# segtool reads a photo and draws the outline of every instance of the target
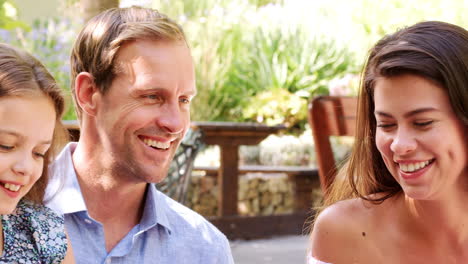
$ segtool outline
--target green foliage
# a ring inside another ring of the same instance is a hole
[[[285,89],[279,88],[268,90],[266,90],[257,94],[250,99],[250,103],[243,109],[244,118],[248,120],[253,120],[271,125],[283,124],[290,129],[294,128],[299,130],[303,130],[307,116],[307,100],[292,93]]]
[[[295,16],[302,18],[303,23],[313,27],[318,24],[324,25],[323,30],[334,36],[341,43],[348,46],[356,55],[359,64],[363,63],[369,49],[374,43],[385,35],[393,32],[400,28],[414,24],[421,21],[430,20],[439,20],[459,25],[468,28],[468,20],[466,17],[468,10],[468,1],[464,0],[389,0],[385,1],[365,0],[355,0],[351,1],[345,0],[311,1],[304,0],[292,0],[284,2],[296,11]],[[321,30],[318,26],[315,30]],[[301,9],[296,7],[301,5]]]
[[[170,8],[161,0],[158,7],[161,11],[178,9],[185,11],[184,16],[172,15],[180,18],[189,38],[196,66],[198,94],[193,106],[192,120],[240,121],[260,121],[272,124],[285,123],[291,127],[302,127],[306,120],[307,98],[316,94],[328,93],[327,83],[332,79],[343,75],[347,72],[356,72],[351,52],[343,48],[335,46],[333,39],[323,36],[315,36],[299,25],[292,25],[278,21],[271,21],[277,10],[281,10],[281,1],[228,1],[204,0],[198,5],[192,5],[192,1],[170,1]],[[275,97],[281,95],[281,99]]]
[[[22,28],[27,28],[26,24],[18,20],[16,16],[17,12],[17,9],[13,1],[5,0],[0,0],[0,28],[2,29],[11,30],[19,27]]]
[[[239,58],[234,65],[235,69],[226,88],[244,87],[249,96],[240,98],[238,106],[242,112],[242,118],[237,119],[235,115],[231,117],[235,120],[246,121],[261,121],[270,124],[284,124],[288,127],[302,127],[306,123],[307,113],[307,99],[315,95],[328,93],[328,83],[334,78],[342,76],[346,73],[355,71],[354,61],[351,53],[344,49],[337,48],[332,41],[325,38],[311,38],[300,28],[287,29],[275,28],[269,31],[259,27],[254,33],[251,41],[245,44],[249,52]],[[266,98],[273,101],[267,103]]]
[[[249,0],[249,2],[257,7],[261,7],[270,4],[281,4],[285,1],[283,0]]]
[[[183,27],[189,40],[196,67],[198,94],[192,107],[192,120],[233,121],[259,121],[271,124],[283,123],[291,127],[302,127],[306,120],[306,105],[309,97],[335,91],[356,93],[356,76],[364,61],[369,47],[384,35],[404,26],[423,20],[433,19],[445,21],[468,27],[466,16],[468,9],[468,0],[416,0],[412,1],[396,0],[387,1],[359,0],[352,1],[342,0],[313,1],[305,0],[153,0],[153,6],[177,20]],[[62,19],[37,22],[29,27],[16,19],[12,0],[0,0],[0,28],[9,30],[0,30],[0,41],[8,42],[24,48],[39,58],[50,70],[66,91],[70,87],[68,58],[71,45],[80,26]],[[73,119],[74,115],[71,106],[66,118]],[[70,5],[78,0],[61,0]],[[352,85],[352,89],[345,88]]]
[[[4,30],[0,31],[0,36],[3,41],[25,50],[32,54],[44,64],[54,77],[59,85],[65,92],[68,107],[63,119],[70,120],[76,119],[71,100],[71,96],[69,91],[70,83],[70,78],[69,55],[71,48],[72,42],[75,36],[75,32],[70,22],[66,20],[52,19],[42,21],[36,20],[30,28],[18,28],[8,31]]]

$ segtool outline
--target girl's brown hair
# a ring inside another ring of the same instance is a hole
[[[17,96],[23,96],[29,94],[40,93],[49,98],[53,104],[56,114],[56,124],[52,143],[50,148],[45,155],[42,175],[24,198],[34,202],[42,204],[44,199],[45,189],[48,182],[48,173],[47,169],[50,162],[58,151],[62,144],[66,138],[66,133],[61,123],[61,117],[64,110],[64,100],[61,90],[54,79],[45,67],[36,59],[28,53],[15,48],[7,44],[0,43],[0,97]]]

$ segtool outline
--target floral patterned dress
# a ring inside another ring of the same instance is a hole
[[[67,249],[67,241],[64,229],[64,221],[50,209],[42,205],[38,205],[27,201],[21,200],[13,214],[1,216],[2,220],[4,239],[4,244],[3,253],[0,257],[0,263],[23,263],[27,264],[46,263],[61,263],[65,256]]]

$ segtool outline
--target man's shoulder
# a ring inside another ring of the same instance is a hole
[[[182,204],[172,199],[163,193],[159,192],[161,201],[167,205],[166,215],[175,235],[179,234],[185,236],[189,236],[193,235],[194,238],[201,236],[205,239],[207,239],[212,242],[219,240],[227,240],[224,234],[204,217],[198,213]]]
[[[158,191],[160,202],[162,206],[166,208],[165,213],[167,220],[170,224],[170,234],[171,240],[176,241],[176,244],[184,247],[185,256],[191,255],[201,257],[204,263],[224,263],[229,264],[233,263],[232,254],[230,249],[229,242],[225,235],[200,214],[174,200],[162,193]]]

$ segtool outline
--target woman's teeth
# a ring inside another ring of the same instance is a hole
[[[423,168],[429,165],[430,161],[428,160],[429,161],[419,162],[413,163],[399,164],[400,170],[402,170],[404,172],[412,172]]]
[[[17,185],[9,183],[5,183],[4,185],[4,189],[5,188],[11,191],[16,192],[21,188],[21,185]]]

